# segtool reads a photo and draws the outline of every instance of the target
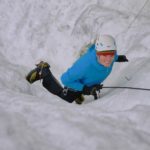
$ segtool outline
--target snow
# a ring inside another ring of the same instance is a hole
[[[124,89],[101,89],[101,98],[95,101],[92,96],[87,96],[85,101],[81,106],[74,103],[70,104],[51,94],[43,88],[40,81],[30,85],[24,78],[27,73],[36,66],[33,65],[42,60],[46,61],[51,64],[51,69],[55,76],[60,80],[60,75],[78,58],[81,47],[94,39],[97,33],[101,33],[110,34],[116,38],[118,49],[118,53],[127,55],[129,63],[116,63],[112,72],[108,79],[104,82],[104,86],[130,86],[135,87],[150,88],[150,81],[149,77],[150,71],[150,48],[149,44],[150,38],[150,13],[149,9],[150,5],[150,1],[134,0],[84,0],[80,1],[58,0],[53,1],[47,0],[1,0],[0,3],[0,95],[0,150],[77,150],[85,150],[89,149],[94,150],[114,150],[118,149],[125,150],[149,150],[150,146],[150,91],[143,91]],[[142,10],[144,3],[146,4]]]

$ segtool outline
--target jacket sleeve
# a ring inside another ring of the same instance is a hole
[[[78,91],[82,91],[84,85],[81,83],[81,79],[85,78],[84,77],[84,75],[88,67],[88,63],[87,62],[88,58],[85,56],[83,56],[73,64],[71,68],[69,68],[66,72],[62,74],[61,79],[62,83],[66,86],[73,89]]]
[[[117,62],[118,58],[118,54],[116,52],[115,58],[115,62]]]

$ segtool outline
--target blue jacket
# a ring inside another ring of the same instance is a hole
[[[114,60],[110,66],[108,67],[106,67],[99,63],[97,60],[95,47],[96,46],[92,45],[85,54],[78,59],[72,66],[72,67],[68,69],[65,73],[62,74],[61,79],[61,80],[64,85],[65,86],[78,91],[82,91],[84,86],[84,85],[89,86],[91,86],[95,84],[99,84],[103,82],[108,76],[111,73],[114,62],[118,59],[118,55],[116,53]]]

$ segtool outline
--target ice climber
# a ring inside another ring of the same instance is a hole
[[[92,95],[96,97],[97,95],[96,96],[97,91],[101,91],[99,90],[103,88],[102,82],[108,77],[112,70],[115,61],[116,62],[127,62],[128,60],[125,55],[118,55],[117,52],[117,48],[115,40],[112,36],[108,35],[101,35],[96,38],[96,39],[94,43],[90,45],[90,46],[84,55],[83,55],[69,68],[61,76],[61,80],[64,86],[65,87],[62,86],[54,76],[50,70],[50,65],[46,62],[41,61],[37,66],[36,68],[29,72],[26,78],[29,83],[32,83],[38,80],[42,80],[42,83],[45,88],[51,93],[58,96],[64,100],[70,103],[74,101],[79,104],[81,104],[84,100],[84,95]]]

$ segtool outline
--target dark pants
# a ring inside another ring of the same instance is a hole
[[[81,96],[81,92],[72,90],[73,89],[66,88],[68,87],[63,88],[58,81],[53,75],[51,72],[47,75],[47,76],[43,78],[43,85],[47,90],[53,94],[58,96],[64,100],[70,103],[71,103],[76,99]]]

